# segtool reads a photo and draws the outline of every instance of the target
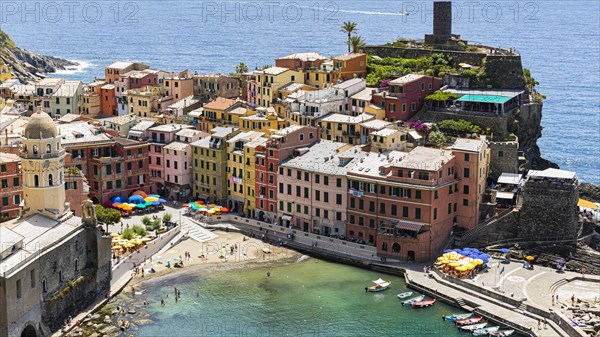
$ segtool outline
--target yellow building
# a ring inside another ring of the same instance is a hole
[[[225,202],[228,194],[227,175],[227,141],[241,131],[235,127],[214,127],[211,131],[211,136],[192,143],[191,142],[193,162],[192,168],[193,172],[193,193],[197,198],[208,199],[212,202],[218,203]]]
[[[402,151],[407,152],[408,144],[408,130],[395,127],[391,126],[370,133],[371,148],[371,152],[377,152],[381,153],[387,151]]]
[[[228,206],[234,212],[249,215],[249,206],[253,209],[255,201],[253,196],[255,179],[254,174],[254,169],[249,170],[250,165],[254,167],[254,154],[250,155],[250,150],[245,145],[261,138],[266,140],[264,132],[248,131],[239,133],[227,141],[227,166]],[[247,195],[252,196],[252,200],[248,199]],[[249,188],[252,184],[252,189]]]
[[[8,66],[9,65],[4,64],[0,65],[0,82],[7,80],[12,78],[12,74]]]
[[[375,118],[375,116],[363,113],[357,116],[346,115],[338,113],[330,114],[320,119],[318,123],[321,128],[321,138],[338,142],[342,142],[355,145],[365,143],[367,140],[361,140],[360,131],[360,124]]]
[[[161,106],[161,88],[157,87],[148,87],[148,90],[143,91],[138,89],[128,90],[127,94],[129,114],[134,114],[140,117],[155,117],[159,114]]]
[[[251,218],[256,218],[256,198],[255,194],[256,186],[256,148],[260,146],[265,146],[269,138],[261,137],[244,144],[244,149],[247,159],[246,164],[244,184],[245,198],[245,216]]]
[[[202,130],[207,132],[216,127],[224,125],[232,125],[237,126],[237,115],[240,111],[235,109],[243,106],[243,101],[219,97],[215,98],[217,99],[205,104],[202,108],[192,111],[196,114],[190,114],[190,115],[198,118],[198,127]],[[236,120],[235,124],[233,121],[234,117]]]
[[[273,107],[269,108],[259,107],[254,115],[239,117],[239,128],[244,131],[256,131],[263,132],[267,134],[270,134],[274,132],[287,126],[286,120],[278,116]]]
[[[286,68],[280,67],[271,67],[255,72],[256,76],[257,90],[257,105],[265,107],[271,107],[276,97],[279,98],[279,94],[278,89],[292,82],[297,83],[304,83],[303,74],[300,72]]]

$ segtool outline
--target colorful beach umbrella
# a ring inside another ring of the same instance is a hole
[[[138,195],[142,197],[142,198],[146,198],[148,195],[143,191],[139,190],[135,192],[131,195],[133,196],[134,195]]]
[[[139,195],[132,195],[132,196],[128,198],[128,202],[131,203],[136,204],[136,205],[141,203],[145,203],[145,201],[143,197]]]
[[[154,201],[150,203],[154,206],[156,206],[160,205],[160,202],[159,201]]]
[[[534,259],[534,257],[532,256],[526,256],[526,260],[529,261],[535,260]]]
[[[160,198],[157,200],[161,203],[166,203],[166,200],[161,198]]]
[[[115,196],[110,199],[112,203],[123,203],[127,201],[127,198],[126,198],[122,196]]]
[[[510,251],[510,249],[504,248],[503,248],[499,250],[503,253],[509,253]]]
[[[147,207],[145,203],[141,204],[137,204],[136,207],[142,209],[143,209]]]

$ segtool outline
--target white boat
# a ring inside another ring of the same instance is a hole
[[[485,336],[490,334],[499,330],[500,328],[499,326],[495,326],[493,327],[489,327],[475,330],[474,332],[473,330],[473,336]]]
[[[496,336],[503,337],[510,336],[516,331],[514,330],[501,330],[494,332],[490,333],[491,336]]]
[[[377,292],[385,290],[389,287],[391,283],[390,281],[386,281],[380,278],[377,280],[373,281],[374,285],[369,286],[365,288],[366,291],[371,292]]]
[[[477,324],[462,326],[457,327],[462,330],[468,331],[472,331],[480,329],[482,329],[488,324],[486,323],[481,323]]]
[[[413,303],[422,301],[425,297],[425,295],[421,295],[416,297],[415,297],[408,300],[402,302],[402,305],[405,306],[411,307]]]
[[[412,295],[414,293],[412,292],[403,292],[405,293],[401,293],[397,295],[398,298],[403,299],[408,297]]]

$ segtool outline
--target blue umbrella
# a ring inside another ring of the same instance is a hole
[[[453,252],[455,250],[449,249],[442,251],[445,253]]]
[[[160,203],[159,201],[153,201],[152,204],[153,206],[157,206],[161,204]]]
[[[136,204],[145,204],[145,201],[143,197],[138,195],[132,195],[132,196],[128,198],[128,202]]]
[[[503,247],[500,251],[503,253],[509,253],[510,251],[510,249],[504,248]]]
[[[112,204],[124,203],[127,202],[127,199],[121,196],[115,196],[110,199]]]
[[[157,202],[164,203],[166,202],[166,200],[161,198],[157,200],[159,201]]]

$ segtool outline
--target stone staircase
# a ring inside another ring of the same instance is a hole
[[[204,242],[212,239],[218,236],[210,231],[204,228],[197,224],[193,223],[190,221],[183,221],[182,228],[181,232],[187,235],[191,239],[198,242]]]

